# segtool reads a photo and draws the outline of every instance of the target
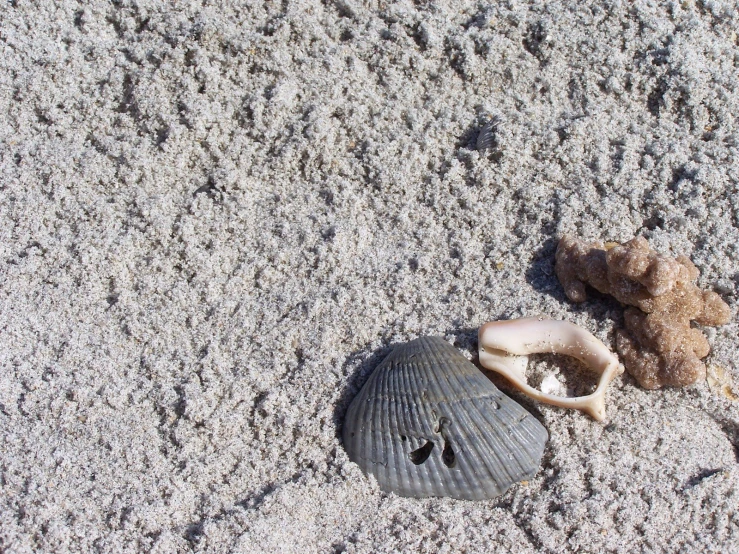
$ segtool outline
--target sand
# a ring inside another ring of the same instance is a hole
[[[617,302],[596,295],[580,306],[569,303],[553,272],[555,240],[567,231],[588,239],[625,241],[640,233],[663,254],[687,254],[701,270],[700,285],[719,292],[736,314],[739,268],[739,13],[730,1],[559,3],[323,0],[220,2],[12,2],[0,6],[0,551],[21,552],[739,552],[739,329],[736,320],[709,332],[711,380],[689,388],[645,391],[627,374],[615,381],[608,394],[608,420],[600,425],[581,413],[540,405],[511,392],[549,429],[550,439],[537,477],[490,501],[415,500],[384,493],[349,460],[339,437],[348,402],[392,345],[426,334],[441,335],[474,360],[477,326],[490,320],[541,314],[578,323],[612,347],[623,313]],[[531,370],[573,377],[579,369],[545,356]],[[493,149],[477,152],[478,129],[493,117],[498,121]]]

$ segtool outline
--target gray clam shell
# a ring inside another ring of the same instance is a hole
[[[444,496],[472,500],[487,499],[503,494],[513,483],[533,477],[537,471],[548,436],[546,429],[522,407],[502,393],[471,363],[441,337],[422,337],[394,349],[376,369],[349,407],[343,429],[343,440],[349,456],[367,473],[374,475],[383,491],[410,497]]]

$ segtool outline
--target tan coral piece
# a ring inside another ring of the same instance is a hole
[[[700,272],[686,256],[679,256],[674,259],[660,255],[650,249],[645,238],[637,237],[622,245],[605,245],[599,242],[587,243],[566,234],[560,241],[556,253],[555,271],[571,301],[582,302],[586,297],[586,284],[605,294],[613,295],[619,302],[632,306],[625,311],[625,330],[619,330],[617,337],[617,350],[622,357],[626,368],[644,388],[655,389],[664,386],[685,386],[705,378],[705,367],[701,359],[709,354],[709,346],[705,336],[698,330],[691,327],[691,321],[714,326],[727,323],[730,318],[730,307],[714,292],[700,290],[695,283]]]
[[[569,322],[536,317],[513,320],[489,322],[479,328],[479,359],[482,366],[501,374],[520,390],[534,399],[557,406],[585,411],[599,422],[605,418],[605,394],[608,384],[624,371],[618,359],[601,341],[585,330]],[[528,385],[525,373],[528,363],[528,355],[535,353],[555,353],[573,356],[601,375],[595,391],[590,395],[579,397],[562,397],[542,392]]]

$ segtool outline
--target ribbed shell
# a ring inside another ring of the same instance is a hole
[[[499,121],[497,118],[493,118],[482,127],[477,137],[476,146],[478,151],[483,151],[492,148],[497,144],[495,133],[497,125]]]
[[[444,496],[470,500],[487,499],[503,494],[513,483],[533,477],[537,471],[548,436],[546,429],[522,407],[499,391],[482,373],[441,337],[423,337],[394,349],[376,369],[349,407],[343,429],[344,444],[351,459],[366,472],[375,476],[383,490],[410,497]]]

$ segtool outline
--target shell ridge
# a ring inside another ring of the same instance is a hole
[[[490,469],[494,462],[478,445],[476,441],[471,440],[468,430],[474,427],[484,431],[480,426],[475,423],[467,409],[456,410],[454,425],[456,426],[455,432],[464,437],[466,447],[471,457],[468,464],[469,468],[475,474],[484,467],[490,477],[496,484],[496,491],[501,491],[496,476]],[[444,371],[443,380],[437,379],[438,386],[443,387],[446,398],[453,398],[455,389],[450,380],[450,374],[459,385],[458,390],[466,390],[463,383],[458,378],[455,371]],[[453,358],[459,357],[468,362],[460,353],[445,341],[442,342],[449,347],[449,354],[453,353],[452,360],[442,360],[439,355],[439,349],[434,349],[433,355],[438,365],[442,363],[447,365],[458,361]],[[479,478],[473,481],[467,471],[462,471],[468,489],[474,493],[474,485],[481,485]],[[491,449],[489,455],[497,458],[495,450]],[[459,399],[454,399],[455,404],[460,405]],[[474,405],[473,401],[468,403]],[[463,370],[467,369],[463,365]],[[456,362],[455,366],[460,365]]]
[[[414,372],[418,377],[417,382],[423,379],[425,388],[422,392],[418,387],[416,392],[421,401],[414,404],[419,408],[418,417],[423,410],[425,422],[419,420],[419,427],[422,431],[424,440],[434,442],[434,449],[428,461],[417,468],[419,472],[427,474],[428,478],[424,484],[424,495],[439,494],[444,493],[443,481],[434,462],[438,454],[436,438],[428,422],[433,421],[436,416],[434,412],[436,405],[433,394],[429,397],[427,389],[432,380],[432,367],[426,357],[424,351],[428,350],[426,338],[418,339],[422,349],[421,355],[414,358],[412,365]]]
[[[471,398],[469,404],[473,410],[466,410],[471,420],[487,439],[494,438],[496,442],[489,450],[491,457],[482,457],[482,460],[491,476],[496,483],[502,482],[501,477],[512,484],[520,480],[519,475],[527,474],[526,467],[531,464],[524,464],[520,458],[516,456],[516,446],[523,446],[519,440],[510,440],[514,438],[498,431],[499,423],[505,423],[506,431],[515,427],[510,424],[515,417],[513,413],[507,422],[500,417],[499,410],[493,412],[483,409]],[[463,390],[469,389],[471,385],[478,389],[481,379],[488,379],[475,368],[478,373],[474,374],[467,370],[468,365],[458,363],[464,371],[452,371],[447,377],[452,377]],[[518,466],[518,471],[510,471],[510,453],[515,457]],[[505,397],[506,407],[513,406],[527,414],[518,404]],[[467,373],[470,383],[463,382],[460,378],[461,373]],[[501,395],[494,398],[499,401],[503,395],[491,382],[490,385]],[[475,397],[481,399],[488,398],[493,395],[487,394]],[[458,356],[468,363],[467,359],[454,349]]]
[[[455,413],[453,424],[455,428],[455,433],[462,438],[469,459],[460,461],[460,468],[467,488],[472,496],[480,496],[474,486],[485,485],[485,481],[472,478],[477,476],[478,472],[487,470],[488,478],[495,492],[500,492],[500,488],[497,484],[496,475],[488,469],[492,461],[488,455],[478,446],[477,441],[470,440],[469,429],[481,427],[475,424],[467,410],[467,401],[463,404],[458,398],[454,398],[454,388],[450,380],[451,373],[459,385],[461,382],[456,374],[459,365],[457,356],[468,362],[460,353],[445,341],[443,341],[444,348],[438,347],[430,350],[438,367],[446,366],[447,368],[442,377],[437,376],[435,383],[442,391],[443,395],[449,399],[457,406],[464,407]],[[441,353],[450,355],[445,359],[441,357]],[[467,368],[462,365],[463,372],[467,374]],[[456,389],[466,391],[467,389],[463,386]],[[495,456],[495,452],[491,451],[490,455]],[[453,366],[450,372],[448,366]]]
[[[498,403],[499,408],[493,411],[481,408],[477,402],[472,402],[476,412],[481,418],[485,425],[485,430],[489,432],[489,436],[495,439],[497,446],[492,452],[498,452],[502,449],[508,454],[512,454],[518,465],[518,471],[514,473],[510,471],[510,457],[505,463],[501,463],[500,467],[512,483],[519,481],[521,475],[526,475],[530,473],[527,468],[531,466],[531,462],[540,458],[541,453],[537,452],[536,439],[532,427],[545,431],[541,425],[522,407],[490,383],[497,395],[488,393],[479,395],[480,400],[491,398]],[[478,371],[472,378],[477,386],[483,390],[489,381],[484,374]],[[502,423],[506,428],[504,433],[499,428]],[[529,457],[528,461],[520,456],[524,453]],[[513,444],[520,448],[512,448]],[[511,431],[510,436],[506,431]]]
[[[533,426],[540,427],[539,423],[519,405],[501,391],[496,400],[500,407],[495,413],[495,418],[498,425],[491,424],[491,433],[505,452],[506,456],[513,455],[518,468],[512,468],[510,462],[501,466],[512,483],[519,481],[525,476],[529,475],[530,462],[539,458],[540,454],[535,454],[535,443],[517,430],[524,425],[520,424],[526,422],[525,428]],[[528,455],[528,459],[522,458],[523,454]],[[525,415],[524,420],[519,419],[521,415]],[[519,449],[510,447],[515,444]],[[533,434],[529,433],[532,438]]]
[[[537,427],[533,425],[528,425],[530,418],[536,420],[530,414],[526,413],[524,419],[519,422],[519,424],[514,427],[514,432],[519,439],[519,444],[525,448],[524,452],[533,458],[534,452],[530,452],[530,447],[536,446],[537,438],[534,432]],[[527,423],[527,425],[522,425],[522,423]],[[521,464],[523,469],[524,465],[525,464]],[[547,435],[544,440],[549,437]]]
[[[507,407],[508,405],[511,414],[516,421],[516,425],[511,427],[520,445],[524,447],[526,452],[533,459],[537,454],[535,448],[541,437],[545,442],[548,438],[548,434],[541,424],[526,410],[510,398],[508,398]],[[523,469],[525,464],[521,464]]]
[[[363,424],[362,428],[357,430],[362,438],[360,445],[360,454],[363,465],[375,473],[373,466],[377,464],[374,453],[373,448],[375,438],[375,429],[371,422],[373,421],[372,417],[377,407],[375,402],[370,401],[372,394],[377,386],[380,375],[372,381],[371,388],[365,389],[366,393],[361,397],[362,411],[362,420]]]
[[[522,475],[527,473],[521,458],[516,456],[514,446],[522,446],[518,440],[515,440],[513,435],[507,434],[513,428],[511,424],[512,419],[509,409],[508,397],[498,398],[501,407],[497,410],[494,417],[495,422],[485,419],[490,422],[491,428],[490,437],[496,446],[494,450],[499,453],[500,466],[497,469],[509,482],[514,483],[519,481]],[[512,467],[510,455],[513,455],[517,467]]]
[[[414,363],[410,357],[403,366],[403,382],[410,394],[403,395],[402,405],[403,409],[402,413],[404,421],[408,430],[413,431],[414,435],[409,439],[411,451],[421,447],[424,432],[421,417],[421,412],[426,409],[422,404],[417,402],[414,407],[412,399],[420,397],[420,390],[418,384],[418,380],[413,380],[412,375],[419,372]],[[416,465],[405,463],[405,471],[409,478],[409,485],[407,490],[412,492],[416,496],[418,487],[412,486],[413,480],[413,475],[423,471]]]
[[[395,428],[390,428],[391,432],[398,432],[408,437],[409,433],[409,429],[413,429],[414,425],[407,420],[407,416],[411,416],[411,409],[409,404],[410,394],[398,394],[396,399],[394,412],[395,420]],[[403,440],[398,444],[399,450],[395,458],[400,488],[403,491],[411,491],[413,481],[412,468],[405,460],[407,453],[405,452]],[[397,363],[393,371],[395,374],[395,391],[407,390],[412,391],[413,389],[408,376],[408,369],[406,363],[401,364]]]
[[[463,437],[467,451],[470,455],[469,468],[475,474],[479,471],[487,471],[489,477],[496,484],[495,488],[496,492],[500,492],[499,480],[495,472],[490,470],[499,461],[495,449],[491,449],[489,453],[484,452],[475,441],[470,440],[469,429],[476,427],[484,432],[488,430],[482,428],[473,418],[473,414],[468,411],[468,404],[473,406],[480,415],[474,402],[464,402],[464,409],[458,411],[462,416],[462,421],[458,420],[452,423],[456,426],[455,432]],[[452,359],[443,361],[449,365],[454,364],[454,370],[444,372],[444,381],[438,383],[453,391],[456,389],[465,391],[469,388],[459,377],[456,370],[461,369],[463,373],[470,374],[464,364],[460,364],[458,357],[468,362],[459,352],[444,341],[445,345],[449,346],[449,354],[453,354]],[[473,484],[480,484],[479,480],[473,481],[470,475],[465,471],[464,476],[469,488],[473,490]],[[458,388],[453,385],[450,378],[454,378]],[[455,399],[456,404],[461,405],[462,403],[459,399]],[[441,361],[436,352],[437,362]]]
[[[488,455],[481,456],[481,462],[484,467],[479,468],[480,471],[486,471],[496,486],[497,493],[501,493],[516,481],[507,469],[507,453],[510,449],[510,445],[504,436],[499,433],[499,427],[502,422],[498,412],[482,408],[479,404],[492,394],[477,396],[468,403],[467,412],[472,423],[479,431],[480,435],[488,446],[486,450]],[[482,374],[476,374],[470,379],[476,387],[482,388],[479,378],[486,379]],[[496,401],[499,396],[495,396]],[[500,484],[505,483],[505,487]]]
[[[398,393],[394,403],[402,412],[402,417],[397,421],[402,421],[405,433],[412,431],[418,436],[413,438],[420,440],[419,448],[423,443],[422,438],[431,439],[427,434],[423,420],[429,421],[428,405],[424,402],[412,402],[412,398],[421,398],[421,391],[419,387],[420,375],[418,359],[412,355],[422,343],[423,339],[419,338],[399,348],[398,362],[392,371],[400,379],[395,386],[395,391],[408,391],[404,394]],[[408,463],[408,454],[404,450],[399,457],[395,457],[397,472],[400,473],[400,467],[403,466],[408,477],[408,486],[400,489],[415,497],[431,495],[434,491],[429,475],[428,460],[418,466]],[[414,477],[425,474],[426,478],[422,479],[414,479]],[[400,388],[400,381],[409,388]],[[388,432],[400,431],[391,427]],[[413,485],[414,481],[418,482],[421,486]]]
[[[383,372],[375,370],[376,377],[366,389],[367,393],[362,399],[362,403],[366,405],[364,412],[368,417],[363,418],[366,430],[363,434],[364,440],[362,444],[365,464],[369,467],[374,467],[379,472],[383,470],[379,466],[387,466],[387,459],[383,457],[384,464],[378,461],[379,456],[376,455],[375,449],[372,448],[375,439],[379,436],[381,442],[385,442],[382,438],[382,433],[378,433],[374,424],[379,403],[371,400],[375,398],[381,398],[382,382]],[[380,366],[385,365],[389,357],[381,362]]]
[[[373,373],[367,382],[360,391],[357,397],[348,410],[347,420],[352,422],[352,426],[345,429],[351,435],[346,439],[352,443],[357,450],[358,462],[362,469],[367,470],[368,466],[367,454],[368,448],[368,444],[372,439],[371,434],[372,430],[363,433],[357,426],[357,422],[367,422],[366,416],[368,405],[369,404],[366,400],[369,391],[368,386],[371,382],[373,386],[377,379],[376,375]]]
[[[433,459],[429,459],[422,467],[421,471],[427,472],[430,478],[427,482],[430,490],[425,492],[440,494],[444,494],[447,488],[444,483],[438,464],[435,463],[438,455],[437,444],[438,440],[433,432],[430,436],[426,437],[426,440],[433,440],[435,452],[431,451]],[[433,385],[435,379],[433,366],[428,356],[432,349],[429,343],[433,342],[431,336],[418,339],[423,347],[422,355],[415,358],[414,366],[419,377],[424,377],[426,386],[430,389]],[[426,422],[432,422],[439,416],[435,412],[434,408],[438,409],[438,396],[434,391],[429,390],[431,398],[427,394],[420,397],[426,399],[416,404],[423,407],[426,417]]]
[[[480,431],[480,435],[488,447],[487,454],[480,457],[481,467],[477,470],[487,472],[491,480],[495,483],[498,493],[503,492],[503,488],[499,483],[509,482],[513,482],[505,469],[506,467],[504,453],[508,448],[507,444],[498,435],[496,431],[496,425],[500,423],[496,414],[492,413],[488,413],[483,409],[474,400],[469,402],[467,409],[471,412],[469,416],[472,425]]]
[[[397,424],[397,418],[394,409],[399,403],[397,381],[400,365],[397,361],[402,360],[402,356],[398,356],[384,369],[383,390],[383,410],[381,415],[384,426],[388,433],[382,433],[383,441],[383,446],[388,453],[388,464],[385,470],[391,489],[402,490],[401,484],[402,482],[401,473],[395,469],[399,466],[399,454],[397,441],[393,440],[393,434],[396,430]]]
[[[429,337],[428,351],[429,361],[429,384],[438,390],[434,390],[434,396],[436,400],[437,409],[440,413],[443,406],[448,406],[452,400],[453,396],[448,388],[441,382],[448,372],[447,367],[450,362],[439,355],[445,351],[444,345],[449,344],[442,339],[434,337]],[[470,489],[469,480],[462,470],[458,472],[448,472],[459,490]],[[434,421],[445,414],[437,413],[434,418]]]
[[[386,453],[387,463],[383,468],[377,468],[384,476],[381,487],[382,488],[388,487],[390,491],[397,486],[392,472],[394,451],[392,449],[393,442],[382,430],[389,427],[389,420],[388,407],[390,403],[388,400],[388,381],[391,375],[391,369],[393,365],[392,359],[382,367],[382,369],[377,401],[373,403],[375,408],[380,407],[379,411],[376,409],[373,413],[370,421],[373,428],[373,432],[377,432],[381,446],[382,451]]]

